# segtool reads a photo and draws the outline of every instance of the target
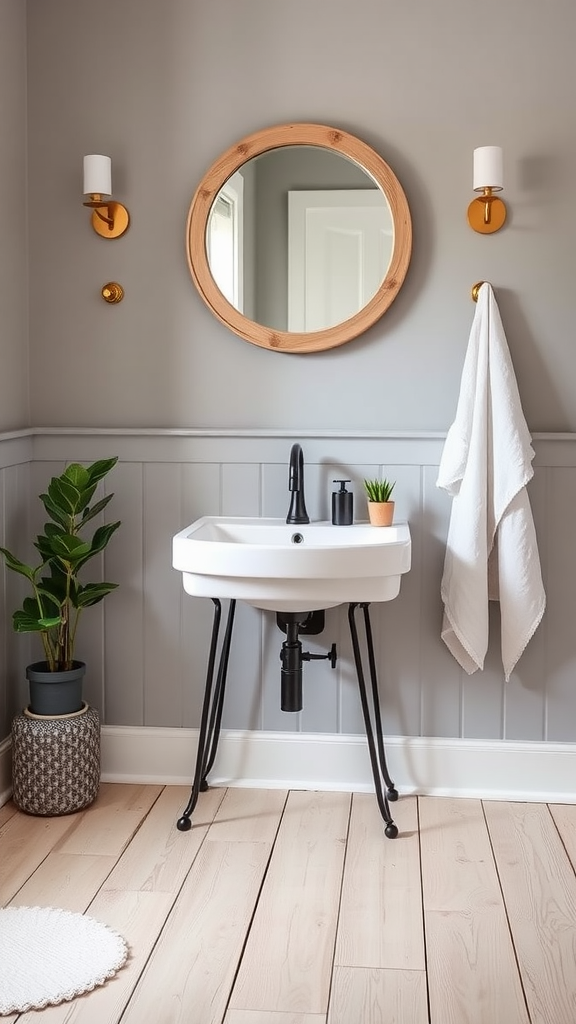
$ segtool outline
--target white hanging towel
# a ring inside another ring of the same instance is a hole
[[[488,600],[500,601],[502,659],[506,681],[542,619],[546,602],[534,525],[526,485],[533,475],[532,461],[534,453],[498,308],[491,285],[484,283],[480,289],[465,360],[455,420],[448,432],[441,459],[437,484],[453,497],[441,590],[444,612],[441,636],[455,658],[469,674],[483,668],[489,633]]]

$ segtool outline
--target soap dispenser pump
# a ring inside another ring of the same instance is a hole
[[[353,525],[353,493],[346,489],[346,485],[351,480],[335,480],[332,482],[340,484],[340,489],[332,493],[332,524],[340,526]]]

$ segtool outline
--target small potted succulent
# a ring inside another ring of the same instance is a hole
[[[44,532],[37,536],[34,544],[40,555],[40,563],[35,567],[22,562],[6,548],[0,548],[8,568],[25,577],[29,582],[32,592],[13,615],[13,629],[19,633],[39,633],[43,647],[45,659],[27,667],[26,672],[30,688],[30,713],[42,716],[56,716],[78,712],[82,707],[82,683],[86,668],[85,663],[75,659],[75,646],[78,621],[84,609],[98,603],[118,585],[107,582],[83,583],[80,578],[81,571],[88,561],[104,550],[120,522],[98,525],[91,538],[84,536],[86,525],[103,512],[114,495],[110,494],[90,505],[98,484],[110,471],[118,460],[114,458],[97,461],[87,467],[74,463],[69,465],[60,476],[52,478],[46,492],[39,496],[51,521],[44,524]]]
[[[391,500],[391,495],[396,484],[384,478],[382,479],[364,479],[364,486],[368,501],[368,510],[370,523],[375,526],[390,526],[393,522],[395,502]]]

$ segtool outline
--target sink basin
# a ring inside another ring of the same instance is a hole
[[[409,571],[411,562],[411,539],[408,523],[399,523],[389,527],[377,528],[365,523],[339,527],[327,522],[315,522],[305,525],[288,525],[283,519],[238,517],[204,516],[173,537],[173,567],[183,573],[183,586],[187,593],[196,596],[242,600],[258,608],[282,612],[307,611],[330,608],[343,603],[388,601],[396,597],[400,589],[401,575]]]

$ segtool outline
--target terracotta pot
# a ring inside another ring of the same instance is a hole
[[[373,526],[391,526],[393,522],[395,501],[381,502],[376,502],[368,501],[368,510],[370,522]]]

